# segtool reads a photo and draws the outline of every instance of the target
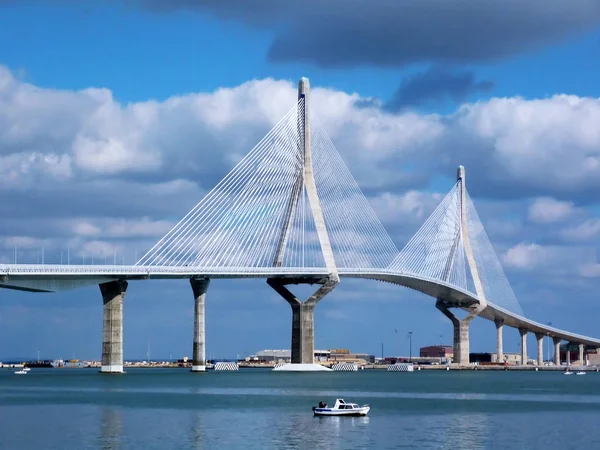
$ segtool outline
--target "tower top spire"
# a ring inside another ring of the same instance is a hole
[[[298,99],[305,98],[308,96],[310,89],[310,83],[308,78],[304,77],[303,77],[299,80],[298,85]]]
[[[459,165],[457,169],[457,181],[462,181],[464,184],[465,178],[465,168],[463,165]]]

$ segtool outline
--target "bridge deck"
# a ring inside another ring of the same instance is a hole
[[[138,280],[155,279],[184,279],[194,277],[223,278],[261,278],[280,277],[293,278],[304,277],[319,278],[328,274],[325,268],[236,268],[175,267],[169,266],[158,267],[148,266],[107,265],[101,266],[54,265],[0,265],[0,287],[37,292],[51,292],[104,282],[116,279]],[[467,307],[480,302],[475,294],[448,284],[418,275],[387,269],[339,269],[340,277],[370,279],[395,284],[413,289],[435,298],[443,298],[452,302],[458,307]],[[525,329],[530,332],[542,334],[592,346],[600,346],[600,339],[592,338],[545,325],[526,318],[506,310],[494,304],[493,299],[488,299],[488,306],[480,315],[488,320],[503,319],[507,326]]]

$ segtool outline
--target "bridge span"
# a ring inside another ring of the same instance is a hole
[[[466,188],[465,168],[459,165],[454,186],[419,230],[400,251],[387,233],[316,116],[310,113],[310,93],[308,79],[302,78],[298,87],[298,102],[236,166],[186,215],[134,265],[0,265],[0,288],[37,292],[52,292],[94,284],[99,284],[104,306],[101,373],[123,373],[123,300],[130,281],[160,279],[189,279],[194,297],[194,339],[192,372],[205,371],[205,301],[211,278],[265,278],[268,284],[290,304],[292,311],[291,363],[314,363],[314,307],[345,278],[360,278],[386,282],[416,290],[434,298],[436,307],[452,322],[454,329],[454,364],[469,365],[469,325],[478,315],[495,323],[498,361],[504,361],[503,330],[505,325],[519,330],[521,335],[521,362],[527,364],[527,333],[534,333],[537,340],[537,365],[543,365],[542,341],[546,335],[554,340],[555,364],[560,365],[560,344],[562,340],[579,345],[579,363],[583,365],[584,347],[600,347],[600,340],[545,325],[526,318],[504,272]],[[286,287],[293,284],[317,285],[316,291],[304,301],[295,297]]]
[[[286,279],[291,285],[299,279],[302,283],[307,279],[312,279],[316,284],[323,283],[328,271],[311,269],[300,272],[296,269],[280,268],[266,268],[249,270],[245,268],[221,268],[154,266],[98,265],[94,266],[72,265],[37,265],[0,265],[0,287],[39,293],[48,293],[96,284],[101,285],[121,281],[194,279],[199,280],[224,279],[261,278],[267,279],[274,278]],[[350,278],[371,280],[389,283],[412,289],[438,300],[442,300],[451,306],[468,312],[481,303],[476,295],[453,285],[416,274],[402,273],[396,270],[384,269],[375,270],[341,269],[339,273],[341,279]],[[498,327],[497,340],[498,361],[503,359],[502,342],[502,331],[503,325],[520,330],[525,344],[526,333],[535,333],[538,342],[537,357],[539,365],[543,364],[542,339],[547,336],[553,339],[555,345],[554,358],[555,364],[560,365],[560,342],[565,341],[591,347],[600,347],[600,339],[581,335],[543,324],[506,310],[488,301],[486,306],[478,315],[494,323]],[[522,361],[524,365],[528,361],[526,343],[522,348]],[[455,344],[460,344],[460,336],[455,337]]]

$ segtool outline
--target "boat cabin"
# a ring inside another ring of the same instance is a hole
[[[334,409],[358,409],[361,407],[357,404],[351,403],[347,403],[342,399],[336,399],[336,402],[334,406]]]

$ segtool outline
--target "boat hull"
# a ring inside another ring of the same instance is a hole
[[[314,408],[313,412],[315,416],[347,416],[351,417],[366,416],[371,408],[369,407],[361,407],[363,408],[349,410],[326,408]]]

